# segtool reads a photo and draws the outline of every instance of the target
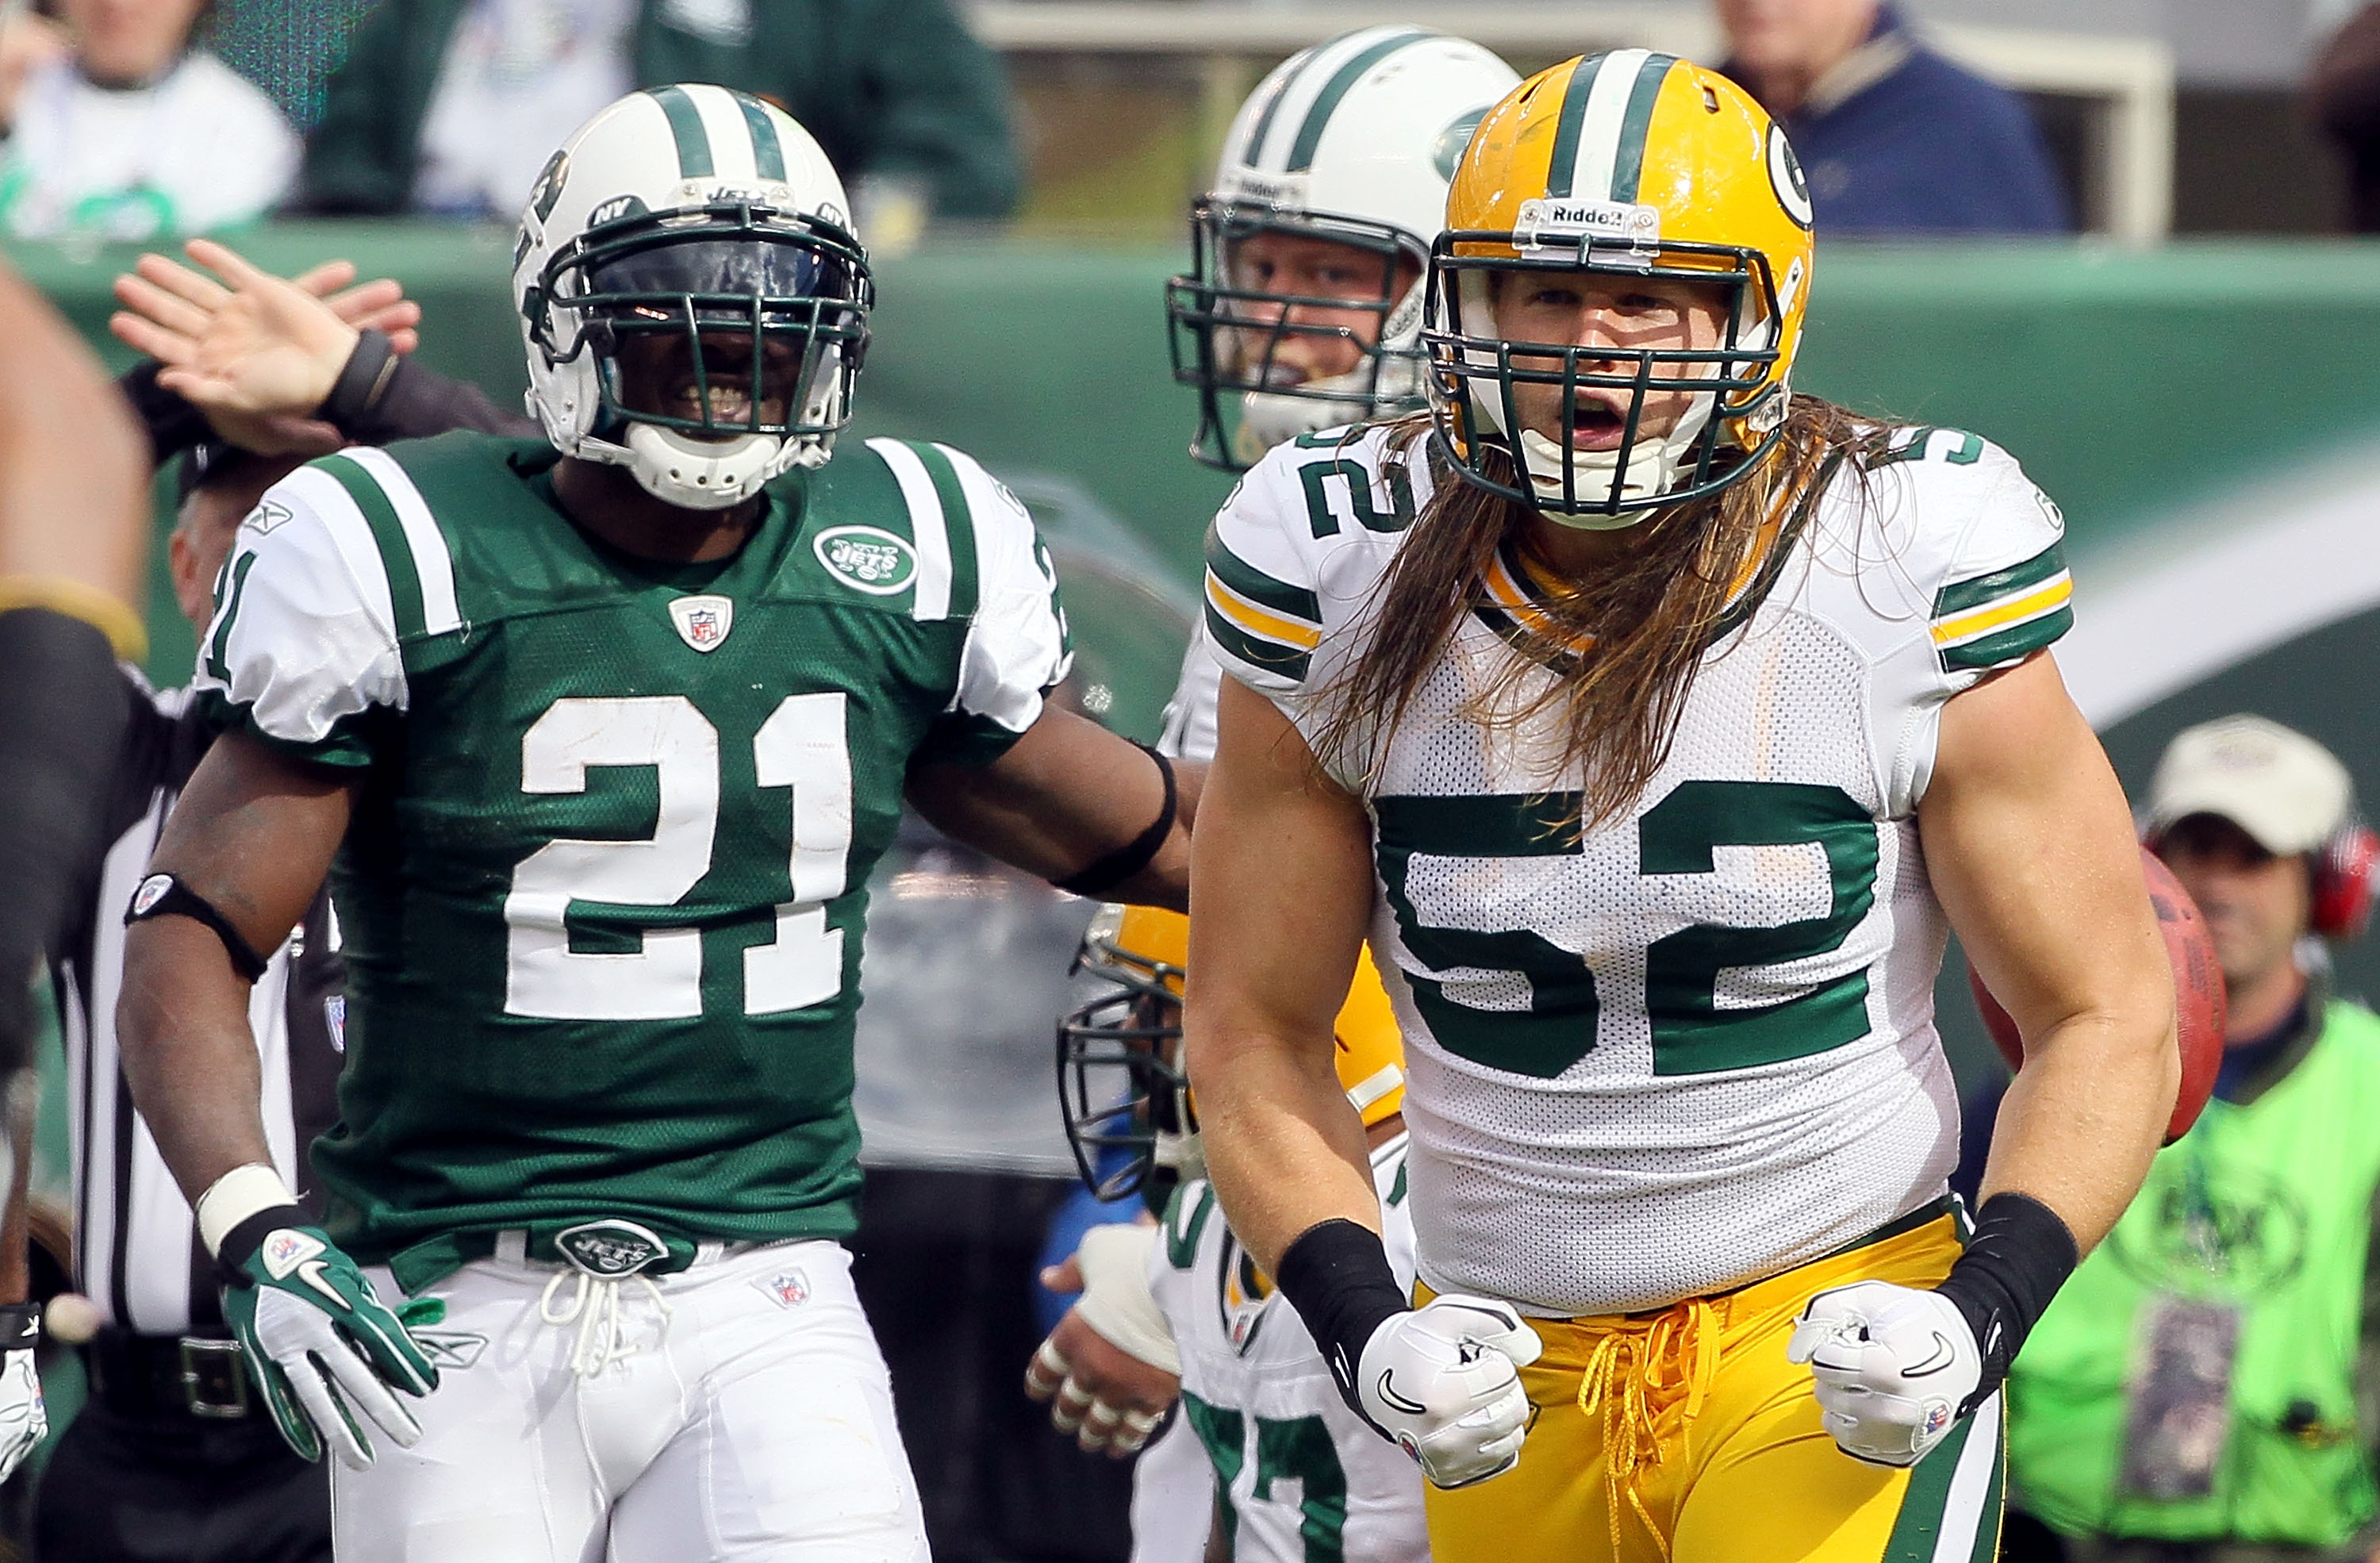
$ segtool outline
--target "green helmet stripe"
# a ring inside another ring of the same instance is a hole
[[[757,171],[759,178],[783,183],[786,177],[785,161],[780,139],[764,105],[750,96],[738,92],[735,96],[752,140]]]
[[[1649,125],[1663,83],[1670,68],[1678,63],[1675,57],[1657,53],[1649,55],[1639,68],[1621,126],[1613,164],[1610,200],[1633,204],[1637,199]]]
[[[1583,58],[1574,67],[1565,86],[1548,169],[1548,197],[1566,198],[1572,195],[1580,138],[1593,86],[1608,55],[1599,54]]]
[[[1298,73],[1291,70],[1281,75],[1256,122],[1245,145],[1240,150],[1238,161],[1248,167],[1257,165],[1274,120]]]
[[[665,113],[674,141],[682,178],[710,177],[715,174],[711,145],[699,111],[690,95],[681,87],[671,85],[649,90],[646,94],[655,100]]]
[[[1379,61],[1412,43],[1434,36],[1422,29],[1411,29],[1378,42],[1344,64],[1324,88],[1308,111],[1291,151],[1286,165],[1287,172],[1309,171],[1319,142],[1333,111],[1362,77]]]

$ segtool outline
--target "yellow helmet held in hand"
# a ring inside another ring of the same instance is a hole
[[[1201,1175],[1196,1115],[1181,1054],[1182,998],[1187,963],[1189,919],[1179,914],[1148,907],[1109,905],[1094,915],[1075,967],[1116,986],[1067,1014],[1059,1024],[1057,1058],[1062,1116],[1084,1181],[1103,1201],[1139,1193],[1160,1169],[1177,1180]],[[1405,1089],[1401,1030],[1369,950],[1365,950],[1334,1026],[1338,1078],[1368,1128],[1401,1111]]]
[[[1651,511],[1714,492],[1743,476],[1773,445],[1785,414],[1814,265],[1811,200],[1790,143],[1758,103],[1727,78],[1669,55],[1621,49],[1565,62],[1527,79],[1490,110],[1469,141],[1450,189],[1447,228],[1434,244],[1425,331],[1432,415],[1439,434],[1467,479],[1574,526],[1627,526]],[[1497,276],[1548,273],[1607,278],[1658,277],[1707,284],[1718,289],[1723,311],[1719,342],[1707,351],[1546,343],[1524,352],[1495,323]],[[1580,450],[1572,436],[1581,389],[1627,393],[1624,435],[1617,450]],[[1522,428],[1512,394],[1516,382],[1565,386],[1562,440]],[[1688,409],[1665,434],[1638,432],[1648,394],[1694,392]]]

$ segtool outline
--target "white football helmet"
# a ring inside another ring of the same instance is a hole
[[[1428,249],[1443,225],[1448,186],[1477,122],[1521,79],[1481,46],[1416,27],[1387,24],[1357,30],[1302,51],[1274,70],[1242,106],[1226,138],[1212,188],[1192,203],[1193,271],[1170,281],[1166,297],[1175,380],[1200,389],[1201,417],[1192,453],[1210,465],[1241,468],[1293,435],[1419,408],[1425,401],[1418,343]],[[1248,273],[1238,252],[1246,241],[1265,233],[1330,241],[1375,257],[1354,297],[1282,290]],[[1298,337],[1352,341],[1362,352],[1353,370],[1313,379],[1282,357],[1283,345]],[[1371,316],[1366,329],[1291,321],[1289,309],[1298,306]]]
[[[854,382],[865,352],[873,283],[841,181],[814,139],[787,115],[754,97],[707,84],[641,90],[612,103],[579,128],[548,162],[520,221],[513,278],[529,370],[528,409],[565,454],[627,467],[649,492],[676,506],[713,510],[740,503],[790,466],[822,465],[850,414]]]

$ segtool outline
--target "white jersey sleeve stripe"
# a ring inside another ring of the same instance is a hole
[[[947,521],[940,495],[922,460],[901,441],[880,437],[867,441],[868,448],[877,453],[895,477],[909,512],[918,568],[913,596],[912,617],[921,622],[937,622],[949,617],[953,570]]]
[[[370,476],[389,502],[400,525],[420,588],[425,632],[434,636],[462,628],[451,552],[441,529],[419,493],[397,462],[384,451],[375,447],[351,446],[340,453]]]

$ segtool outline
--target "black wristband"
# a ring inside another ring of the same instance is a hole
[[[358,342],[317,414],[344,433],[352,434],[376,406],[399,361],[389,336],[376,330],[366,330],[359,333]]]
[[[272,1231],[288,1228],[312,1226],[313,1218],[299,1206],[291,1205],[262,1209],[239,1222],[225,1233],[216,1251],[216,1265],[219,1279],[225,1285],[240,1289],[254,1282],[243,1268],[248,1259],[253,1256]]]
[[[1394,1277],[1380,1236],[1351,1219],[1333,1218],[1312,1227],[1296,1238],[1282,1255],[1275,1278],[1280,1292],[1287,1298],[1320,1350],[1343,1399],[1360,1415],[1364,1414],[1356,1381],[1362,1352],[1380,1325],[1393,1315],[1412,1310],[1409,1296]]]
[[[1998,1388],[2023,1341],[2079,1261],[2079,1247],[2065,1222],[2045,1204],[2025,1193],[2003,1192],[1984,1202],[1963,1254],[1936,1290],[1953,1302],[1974,1332],[1984,1363],[1981,1383],[1958,1411],[1962,1416]]]
[[[38,1346],[41,1340],[42,1308],[37,1303],[0,1305],[0,1351],[30,1350]]]
[[[219,939],[236,973],[253,985],[267,970],[267,962],[217,908],[166,872],[148,875],[140,884],[123,919],[126,925],[165,915],[187,916],[212,929]]]
[[[1177,817],[1178,794],[1175,774],[1170,759],[1146,745],[1135,745],[1157,763],[1163,783],[1163,804],[1155,820],[1131,842],[1105,855],[1064,879],[1053,881],[1055,888],[1079,896],[1097,897],[1140,872],[1153,860],[1171,834]]]

